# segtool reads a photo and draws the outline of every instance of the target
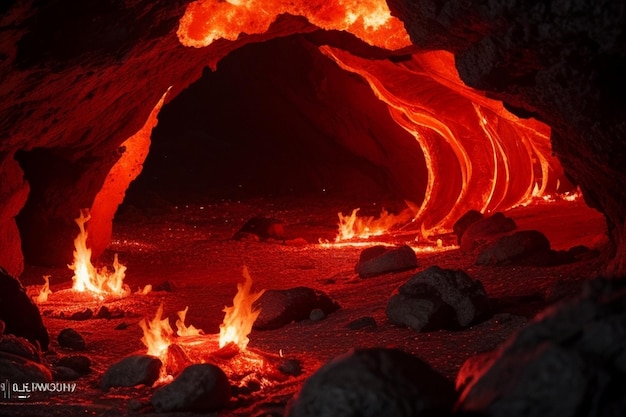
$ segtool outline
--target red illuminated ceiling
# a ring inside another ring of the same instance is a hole
[[[448,230],[456,219],[471,208],[486,212],[505,209],[527,203],[531,198],[558,191],[562,170],[556,158],[551,156],[548,127],[533,120],[522,120],[507,112],[501,103],[465,86],[456,72],[453,55],[444,51],[414,53],[410,58],[398,63],[387,60],[371,60],[355,56],[344,50],[323,45],[319,50],[345,70],[358,75],[367,82],[376,96],[386,105],[394,121],[414,137],[423,151],[429,172],[424,200],[408,202],[415,212],[416,224],[425,235]],[[355,1],[260,1],[231,0],[227,1],[198,1],[190,4],[180,24],[177,36],[185,46],[204,47],[219,39],[236,40],[240,34],[263,33],[281,13],[304,16],[319,28],[348,31],[371,45],[395,50],[411,44],[402,22],[391,16],[385,0]]]

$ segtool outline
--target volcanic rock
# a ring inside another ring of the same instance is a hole
[[[73,370],[82,375],[87,374],[91,372],[91,361],[88,357],[81,355],[75,355],[71,356],[63,357],[56,362],[55,366],[69,368]]]
[[[41,364],[41,353],[37,347],[24,338],[8,334],[9,335],[0,336],[0,351],[17,355]]]
[[[208,412],[220,410],[228,404],[231,396],[231,388],[228,378],[220,368],[211,364],[196,364],[188,367],[171,383],[155,391],[151,398],[151,403],[158,412],[183,411]]]
[[[491,363],[473,378],[464,375],[459,377],[468,381],[461,393],[457,408],[462,411],[473,412],[498,417],[519,415],[557,417],[620,415],[626,414],[626,400],[623,395],[623,382],[626,377],[626,308],[626,279],[601,279],[590,282],[580,296],[552,307],[540,314],[526,327],[520,330],[494,352]]]
[[[103,376],[100,385],[103,390],[107,390],[112,387],[130,387],[142,384],[150,386],[158,379],[162,364],[161,360],[153,356],[136,354],[125,358],[109,367]]]
[[[460,247],[462,251],[468,252],[481,247],[505,233],[515,230],[517,226],[514,220],[505,216],[502,212],[498,212],[490,216],[482,219],[473,223],[466,229],[461,238]]]
[[[276,329],[292,322],[305,320],[310,318],[311,312],[315,309],[320,309],[327,315],[335,311],[340,308],[338,304],[329,298],[324,292],[306,287],[295,287],[295,288],[280,290],[266,290],[254,305],[262,310],[254,323],[254,328],[260,330],[267,330]]]
[[[74,350],[80,351],[85,350],[86,344],[84,339],[76,330],[69,328],[61,330],[57,338],[58,342],[60,346]]]
[[[375,276],[391,272],[396,272],[416,268],[417,266],[417,258],[414,251],[410,246],[406,245],[391,248],[379,245],[362,250],[359,260],[354,270],[363,278]]]
[[[52,382],[52,375],[49,369],[43,365],[34,361],[8,352],[0,352],[0,375],[3,381],[7,379],[12,382]]]
[[[38,308],[28,296],[24,288],[18,280],[7,273],[4,269],[0,267],[0,319],[5,323],[4,333],[8,333],[23,337],[27,339],[34,344],[39,344],[43,350],[47,350],[49,342],[49,336],[47,330],[44,325]]]
[[[250,240],[250,238],[256,236],[256,240],[260,240],[264,241],[269,239],[284,240],[287,238],[285,232],[283,224],[278,219],[263,217],[254,217],[249,220],[234,234],[233,239],[238,240]]]
[[[409,417],[425,415],[448,415],[456,397],[452,383],[432,369],[429,365],[416,357],[396,349],[359,349],[334,359],[323,366],[305,381],[300,391],[288,405],[286,416],[292,417],[347,416],[374,417]]]
[[[476,265],[533,265],[537,266],[554,264],[556,260],[555,252],[550,249],[550,243],[543,233],[535,230],[523,230],[500,238],[483,249],[479,254],[476,261]]]
[[[366,316],[367,317],[362,317],[354,320],[348,323],[345,327],[351,330],[358,330],[366,328],[376,328],[377,326],[376,320],[372,317]]]
[[[444,269],[437,266],[433,266],[416,274],[398,289],[398,293],[392,296],[388,303],[386,310],[387,315],[391,322],[398,325],[408,326],[417,331],[424,331],[438,329],[447,329],[464,328],[486,317],[489,313],[489,301],[481,282],[473,279],[463,271]]]
[[[312,321],[320,321],[326,318],[326,314],[323,310],[319,308],[315,308],[310,312],[309,319]]]
[[[456,221],[453,226],[453,232],[457,237],[459,246],[461,243],[462,237],[466,230],[473,224],[483,219],[484,215],[480,212],[476,210],[469,210]]]
[[[80,378],[81,374],[74,369],[62,366],[54,366],[52,369],[53,380],[58,381],[74,381]]]

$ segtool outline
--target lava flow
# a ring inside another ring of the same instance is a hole
[[[252,306],[265,291],[251,292],[252,280],[245,266],[242,272],[246,282],[238,285],[238,291],[233,300],[233,306],[224,308],[225,316],[219,334],[211,334],[205,335],[203,331],[184,323],[188,307],[177,313],[179,318],[176,322],[176,333],[172,328],[167,317],[163,318],[163,305],[161,304],[152,320],[143,319],[139,324],[143,331],[142,343],[147,347],[147,354],[158,357],[162,362],[161,374],[158,383],[165,383],[187,366],[194,363],[213,363],[219,365],[231,379],[242,379],[243,375],[271,373],[270,366],[262,356],[247,350],[248,336],[260,311]],[[257,379],[264,378],[257,375]]]
[[[106,266],[102,268],[95,268],[91,262],[91,249],[87,247],[87,240],[88,234],[85,228],[85,224],[89,221],[91,217],[88,210],[80,210],[80,216],[75,221],[79,227],[80,231],[74,242],[75,247],[73,264],[67,266],[74,272],[72,289],[79,292],[88,292],[98,296],[109,296],[122,297],[126,296],[130,293],[130,289],[123,282],[125,275],[126,267],[118,262],[117,254],[115,254],[113,263],[114,271],[109,271]]]

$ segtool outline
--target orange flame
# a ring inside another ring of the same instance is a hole
[[[233,300],[233,306],[224,308],[225,316],[223,322],[220,326],[219,347],[221,348],[230,343],[236,344],[241,351],[245,350],[249,341],[248,334],[251,332],[254,322],[260,313],[260,309],[255,309],[253,306],[254,302],[259,299],[265,290],[255,293],[251,293],[252,280],[245,265],[243,271],[244,283],[237,286],[238,291]]]
[[[126,267],[118,262],[117,254],[115,254],[113,263],[114,271],[110,273],[106,267],[98,269],[93,266],[91,262],[91,249],[87,247],[87,240],[88,234],[85,229],[85,225],[91,218],[89,211],[86,209],[80,211],[80,217],[74,220],[79,225],[80,232],[74,241],[75,249],[73,253],[75,262],[67,267],[74,271],[73,282],[73,289],[79,292],[83,292],[88,291],[101,296],[104,295],[125,296],[129,294],[130,290],[123,282],[125,275]]]
[[[48,296],[53,293],[50,289],[49,284],[50,275],[46,275],[42,278],[46,281],[40,290],[39,294],[35,298],[35,302],[38,304],[44,303],[48,301]]]
[[[256,34],[266,32],[279,15],[286,14],[297,16],[303,16],[314,25],[322,29],[347,31],[372,45],[393,49],[398,49],[412,44],[402,22],[398,19],[392,16],[385,0],[302,0],[298,1],[284,0],[199,0],[190,3],[181,19],[177,34],[181,43],[186,46],[201,47],[208,46],[214,41],[220,39],[236,40],[242,34]]]
[[[169,323],[169,319],[167,317],[163,319],[161,318],[163,313],[163,304],[161,303],[154,318],[150,321],[144,318],[139,323],[139,325],[143,331],[142,343],[148,348],[147,354],[160,358],[165,363],[168,346],[172,343],[174,332]]]
[[[356,238],[362,239],[366,239],[372,236],[379,236],[389,232],[390,229],[397,225],[406,223],[413,217],[413,213],[407,209],[396,215],[388,212],[384,208],[381,213],[378,219],[372,216],[358,217],[357,214],[361,208],[355,208],[349,216],[345,216],[340,212],[338,213],[339,221],[338,225],[339,229],[338,234],[335,239],[335,243]]]
[[[184,310],[177,312],[179,318],[175,324],[177,328],[177,336],[197,336],[205,333],[200,329],[195,328],[193,325],[187,326],[185,324],[186,315],[189,307],[187,306]]]

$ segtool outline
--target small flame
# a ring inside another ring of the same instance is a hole
[[[186,315],[189,307],[187,306],[184,310],[177,312],[179,319],[176,321],[177,333],[178,336],[197,336],[205,333],[200,329],[198,329],[191,325],[187,327],[185,324]]]
[[[99,269],[95,268],[91,262],[91,249],[87,247],[87,240],[88,234],[85,229],[85,225],[91,218],[88,209],[80,210],[80,216],[75,221],[79,227],[80,232],[74,241],[75,248],[74,253],[74,263],[67,267],[74,271],[73,282],[73,289],[79,292],[83,292],[88,291],[100,295],[107,295],[126,296],[130,291],[128,287],[123,284],[126,267],[119,263],[117,254],[115,254],[113,263],[114,271],[110,273],[106,267]]]
[[[340,212],[338,213],[339,221],[339,230],[335,242],[339,242],[356,238],[366,239],[372,236],[379,236],[385,234],[394,226],[410,221],[413,216],[411,211],[408,208],[397,215],[391,214],[383,209],[378,219],[372,216],[360,217],[356,216],[361,208],[355,208],[349,216],[345,216]]]
[[[48,298],[49,295],[53,293],[50,289],[49,284],[50,275],[46,275],[42,277],[45,281],[45,282],[36,298],[35,297],[35,301],[38,305],[39,304],[47,302]]]
[[[252,280],[245,265],[243,271],[244,283],[237,286],[238,291],[233,300],[233,306],[224,308],[225,316],[223,322],[220,326],[219,347],[221,348],[230,343],[236,344],[241,351],[245,350],[249,340],[247,336],[251,332],[253,324],[260,313],[260,309],[254,309],[253,305],[255,301],[259,299],[265,290],[255,293],[251,293]]]

